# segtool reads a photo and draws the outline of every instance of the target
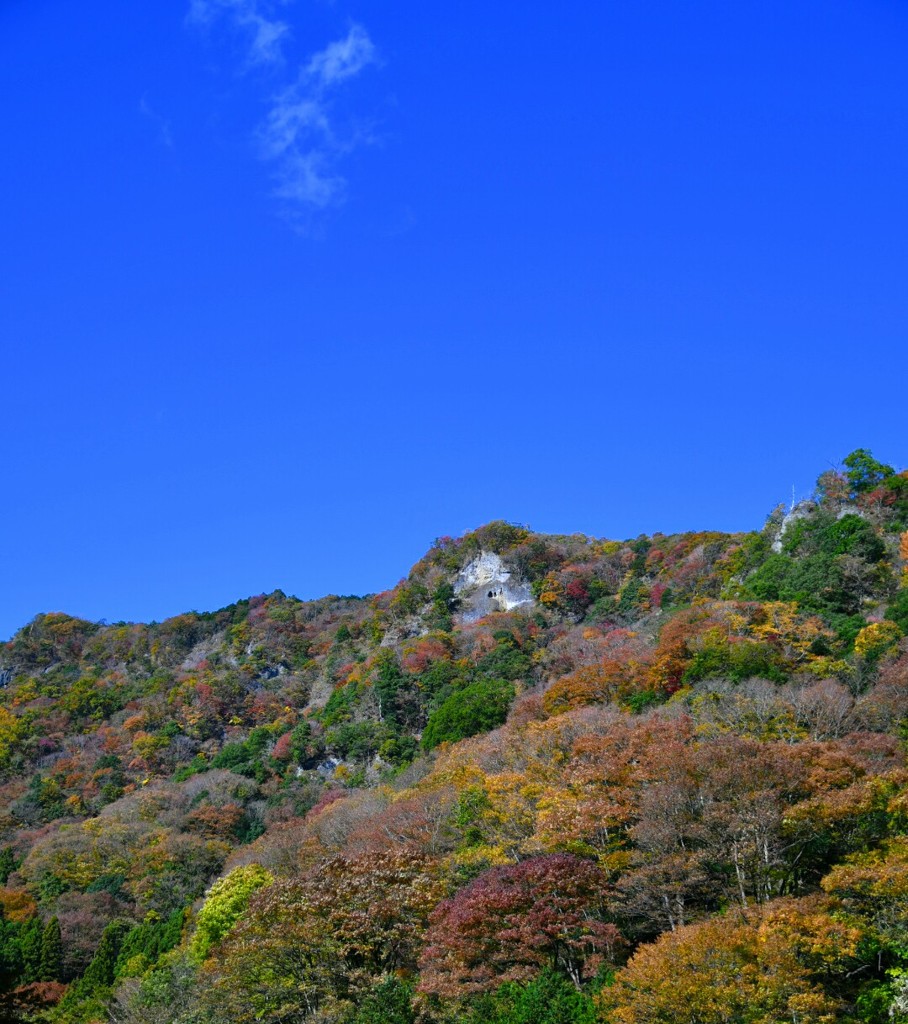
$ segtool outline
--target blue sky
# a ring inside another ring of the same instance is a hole
[[[904,392],[908,359],[908,10],[904,2],[679,2],[440,5],[343,0],[158,0],[138,3],[5,0],[0,6],[0,216],[0,337],[3,343],[3,492],[0,546],[0,637],[44,610],[64,610],[93,619],[156,619],[279,587],[302,597],[376,591],[394,584],[434,538],[502,517],[544,530],[624,537],[655,530],[759,527],[769,509],[858,445],[901,467],[908,461]]]

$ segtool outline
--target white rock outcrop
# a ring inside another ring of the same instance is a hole
[[[783,549],[783,539],[787,530],[800,519],[809,518],[815,511],[817,506],[813,501],[803,500],[791,507],[782,520],[771,544],[771,550],[775,553],[781,553]]]
[[[799,520],[812,517],[817,511],[818,507],[814,501],[805,499],[792,506],[782,520],[771,545],[771,550],[775,553],[781,553],[783,549],[783,542],[785,534],[790,527]],[[836,514],[836,519],[841,519],[846,516],[851,515],[866,518],[864,511],[857,506],[848,504],[839,508]]]
[[[514,580],[499,556],[493,552],[482,551],[479,556],[461,570],[454,584],[454,592],[461,602],[461,615],[464,622],[469,623],[495,611],[509,611],[515,608],[533,603],[533,596],[528,584]]]

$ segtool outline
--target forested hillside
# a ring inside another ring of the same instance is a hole
[[[542,534],[497,521],[459,538],[440,538],[395,588],[378,595],[302,601],[278,592],[149,624],[87,622],[58,612],[39,615],[0,648],[0,1016],[5,1020],[134,1024],[728,1024],[908,1023],[908,477],[859,450],[819,478],[814,499],[774,511],[760,530],[731,534],[709,531],[614,540]]]

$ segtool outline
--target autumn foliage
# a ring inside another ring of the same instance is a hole
[[[401,582],[382,594],[303,601],[278,591],[155,623],[92,623],[60,613],[40,614],[0,648],[0,1017],[60,1024],[487,1024],[834,1024],[908,1022],[908,763],[908,477],[859,449],[819,478],[813,498],[773,512],[762,529],[740,533],[703,531],[620,540],[544,535],[502,521],[437,541]],[[493,602],[495,581],[470,598],[476,566],[501,565],[522,603]]]
[[[608,879],[594,863],[565,853],[528,859],[512,866],[491,869],[434,911],[426,937],[421,986],[424,992],[442,996],[461,995],[487,991],[506,981],[526,981],[548,967],[562,970],[577,987],[594,975],[601,964],[612,961],[621,938],[617,928],[607,920]]]

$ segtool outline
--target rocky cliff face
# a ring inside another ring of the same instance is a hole
[[[520,606],[532,604],[534,599],[528,584],[512,578],[512,573],[507,569],[499,555],[492,552],[483,551],[459,573],[454,585],[454,590],[461,602],[461,615],[465,623],[473,622],[494,611],[509,611]]]
[[[802,519],[809,519],[816,511],[816,503],[809,500],[803,500],[792,506],[783,517],[774,535],[771,547],[772,553],[781,553],[783,549],[783,542],[786,531],[791,528],[793,524]]]

